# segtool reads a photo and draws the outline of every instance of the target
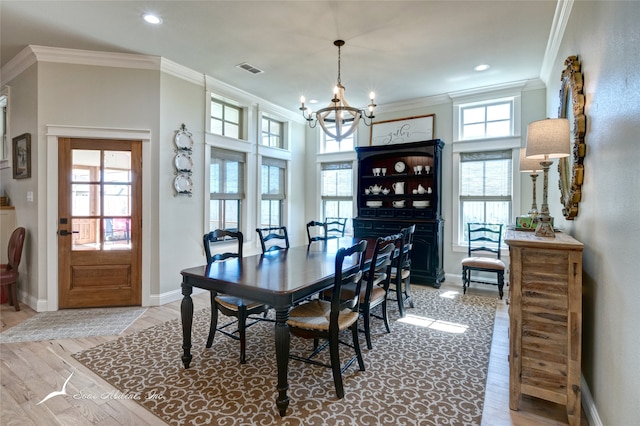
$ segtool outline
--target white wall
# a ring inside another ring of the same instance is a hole
[[[559,220],[569,233],[584,244],[583,266],[583,372],[603,425],[638,425],[640,393],[640,299],[637,252],[640,239],[640,146],[637,141],[640,131],[640,1],[575,1],[563,40],[553,68],[547,93],[547,111],[550,116],[557,116],[561,75],[566,57],[577,54],[581,62],[584,79],[585,109],[587,124],[585,139],[586,146],[585,173],[578,216],[572,221]],[[556,218],[562,218],[558,204],[553,204],[552,213]]]

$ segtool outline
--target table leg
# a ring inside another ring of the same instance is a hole
[[[182,288],[182,293],[184,297],[181,304],[181,312],[183,335],[183,346],[182,344],[183,352],[182,361],[185,368],[189,368],[192,357],[190,352],[191,346],[191,340],[193,316],[193,302],[191,297],[192,291],[192,286],[186,285],[183,281]]]
[[[289,314],[288,308],[276,310],[275,336],[275,340],[278,376],[278,385],[277,383],[278,396],[276,400],[276,404],[281,417],[285,417],[289,403],[289,399],[287,395],[288,387],[288,364],[290,349],[290,338],[289,329],[287,322]]]

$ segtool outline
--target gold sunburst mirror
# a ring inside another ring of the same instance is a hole
[[[573,220],[578,214],[578,206],[581,199],[581,188],[584,176],[584,160],[586,149],[584,138],[586,126],[586,118],[584,114],[584,107],[585,103],[583,91],[583,81],[580,63],[577,56],[569,56],[565,61],[565,68],[562,72],[560,94],[559,118],[567,118],[570,126],[572,152],[569,157],[561,158],[558,165],[559,177],[559,185],[564,217],[568,220]]]

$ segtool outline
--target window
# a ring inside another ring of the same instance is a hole
[[[350,218],[353,214],[353,162],[341,162],[337,163],[321,163],[321,193],[323,216],[323,220],[327,217],[335,217]],[[352,234],[351,221],[347,221],[346,234]]]
[[[356,130],[350,135],[340,141],[335,140],[322,131],[322,135],[324,143],[324,151],[322,151],[326,153],[335,152],[340,152],[353,151],[355,144],[355,139],[357,132]],[[335,132],[335,124],[333,125],[330,123],[325,123],[329,131]]]
[[[509,136],[513,135],[513,122],[512,118],[513,104],[513,100],[509,100],[492,103],[488,103],[476,105],[462,106],[460,111],[461,115],[461,139],[466,140],[470,139],[487,138]]]
[[[278,148],[283,148],[283,123],[267,117],[262,117],[262,144],[266,146]]]
[[[241,213],[242,201],[245,197],[244,178],[244,154],[220,149],[211,149],[210,178],[209,227],[210,231],[217,229],[223,229],[236,232],[241,229]]]
[[[261,169],[261,179],[262,187],[261,196],[260,227],[283,226],[283,209],[285,197],[285,182],[286,162],[283,160],[263,157]]]
[[[505,225],[503,229],[510,223],[512,208],[512,150],[508,150],[477,152],[470,152],[460,153],[460,163],[459,194],[460,229],[463,230],[461,241],[466,242],[467,236],[465,231],[468,222],[500,223]]]
[[[240,133],[242,112],[241,108],[230,104],[212,97],[211,100],[211,112],[210,129],[211,133],[225,136],[233,138],[240,139],[241,135]]]

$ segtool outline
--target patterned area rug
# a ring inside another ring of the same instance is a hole
[[[118,308],[72,309],[38,313],[25,321],[0,333],[0,342],[5,343],[80,338],[98,336],[118,335],[128,328],[131,324],[145,312],[147,308],[137,308],[125,307]]]
[[[363,336],[361,342],[366,371],[359,371],[356,363],[343,374],[346,397],[337,400],[330,369],[289,360],[289,409],[285,418],[280,418],[275,404],[277,377],[272,323],[260,322],[249,329],[247,335],[247,364],[239,364],[239,343],[217,333],[212,348],[205,349],[210,313],[208,308],[195,313],[192,343],[193,360],[188,371],[182,367],[182,336],[180,320],[173,320],[78,353],[73,357],[161,419],[172,425],[400,425],[480,425],[497,299],[457,294],[449,299],[444,291],[412,286],[416,309],[408,309],[405,321],[397,321],[397,305],[390,303],[391,334],[386,334],[381,320],[373,320],[373,349],[367,351]],[[291,336],[291,352],[303,354],[311,350],[312,342]],[[324,353],[328,363],[328,349]]]

